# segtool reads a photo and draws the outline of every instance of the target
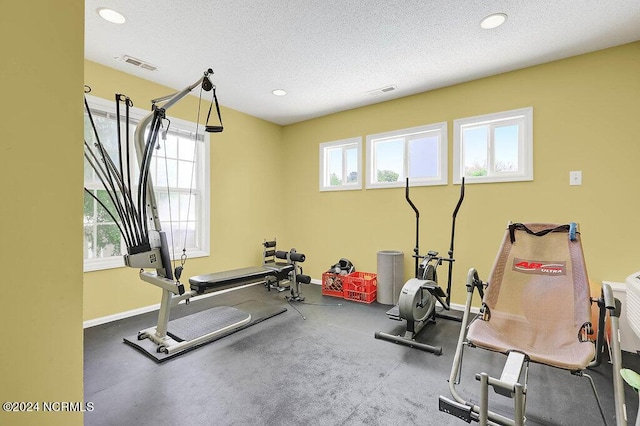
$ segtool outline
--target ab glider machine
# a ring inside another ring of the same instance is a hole
[[[397,305],[385,313],[390,319],[398,321],[406,320],[406,331],[403,336],[389,334],[379,331],[374,334],[375,338],[393,342],[439,355],[443,352],[441,347],[437,347],[415,341],[416,336],[428,322],[436,322],[436,317],[458,321],[461,319],[443,312],[450,310],[450,300],[452,279],[455,227],[456,217],[464,198],[465,183],[463,177],[460,192],[460,196],[452,215],[451,241],[447,257],[440,256],[437,251],[428,251],[426,255],[420,255],[419,246],[419,211],[409,197],[409,180],[407,177],[406,182],[405,199],[414,211],[416,216],[416,244],[412,256],[415,260],[415,277],[408,280],[401,289]],[[444,262],[448,262],[448,278],[446,292],[438,285],[437,268]],[[442,310],[438,313],[436,301],[442,306]]]
[[[200,102],[204,91],[213,93],[204,131],[218,134],[224,130],[215,88],[209,77],[214,73],[209,68],[200,79],[177,93],[152,100],[152,112],[140,121],[133,135],[139,168],[136,187],[132,185],[129,132],[129,109],[133,103],[124,95],[116,94],[118,149],[117,158],[112,158],[101,142],[86,99],[85,106],[93,131],[95,142],[92,146],[84,142],[85,158],[93,169],[105,189],[108,199],[104,201],[85,188],[85,192],[95,200],[109,215],[118,228],[127,246],[127,252],[124,256],[125,266],[140,269],[139,278],[162,289],[162,297],[156,326],[141,331],[133,338],[124,341],[160,361],[229,334],[257,322],[286,311],[286,308],[261,309],[259,318],[252,318],[251,314],[237,308],[225,306],[217,307],[172,321],[170,332],[169,323],[171,308],[198,295],[216,292],[272,277],[279,281],[283,275],[290,276],[294,284],[291,297],[300,298],[298,283],[310,281],[310,277],[297,273],[300,269],[296,263],[305,261],[305,256],[293,250],[283,256],[287,261],[285,265],[265,264],[257,268],[245,268],[189,278],[190,288],[188,292],[180,281],[186,259],[186,247],[183,252],[179,266],[173,268],[166,234],[162,231],[153,184],[149,175],[154,150],[157,146],[159,134],[166,132],[163,123],[170,124],[165,112],[197,87],[201,87]],[[125,133],[126,137],[124,147],[120,131],[120,103],[126,106]],[[220,125],[208,125],[214,101]],[[154,273],[144,269],[155,269]]]

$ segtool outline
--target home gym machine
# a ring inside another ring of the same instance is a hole
[[[124,256],[125,265],[139,270],[139,279],[162,289],[162,297],[156,326],[141,331],[136,335],[124,341],[159,362],[286,311],[281,306],[255,306],[260,302],[240,304],[234,307],[219,306],[170,321],[171,308],[198,295],[236,288],[251,281],[256,282],[268,275],[277,275],[273,269],[261,268],[246,268],[190,278],[190,290],[186,290],[180,280],[187,257],[185,248],[181,257],[173,255],[180,260],[180,266],[173,267],[166,235],[161,229],[155,191],[150,173],[154,151],[158,145],[158,138],[171,124],[164,112],[199,86],[201,103],[203,91],[213,93],[204,131],[211,133],[221,133],[223,128],[215,87],[210,80],[213,71],[209,68],[195,83],[176,93],[152,100],[152,111],[137,125],[134,135],[134,144],[140,173],[134,173],[130,158],[129,125],[129,108],[133,105],[128,97],[116,93],[118,151],[115,155],[109,153],[101,142],[86,99],[85,104],[88,117],[91,122],[93,143],[84,142],[85,158],[105,188],[105,197],[99,197],[85,188],[85,192],[101,206],[117,226],[127,246],[127,252]],[[220,125],[208,125],[214,101]],[[121,118],[125,125],[126,138],[123,144],[121,133]],[[126,107],[126,120],[120,114],[121,103]],[[155,273],[144,270],[155,269]]]
[[[463,176],[462,180],[459,199],[452,214],[451,241],[447,257],[440,256],[437,251],[428,251],[426,255],[420,255],[419,244],[419,211],[409,197],[409,178],[406,179],[405,199],[415,212],[416,220],[416,243],[412,256],[415,260],[415,277],[408,280],[402,288],[399,297],[398,304],[385,313],[389,318],[396,321],[406,320],[406,330],[403,336],[386,333],[379,331],[374,334],[375,338],[393,342],[440,355],[442,352],[442,348],[414,341],[416,336],[428,322],[436,322],[436,317],[460,321],[458,317],[444,313],[450,310],[450,300],[452,279],[455,229],[456,217],[464,198],[465,181]],[[444,262],[448,262],[448,276],[446,292],[438,285],[437,268]],[[436,302],[440,304],[442,308],[439,313]]]

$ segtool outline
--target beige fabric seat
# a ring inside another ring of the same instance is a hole
[[[589,283],[579,233],[575,224],[561,225],[543,223],[509,224],[487,283],[481,280],[475,268],[470,268],[467,277],[467,295],[462,324],[468,324],[475,290],[483,297],[481,315],[472,320],[468,327],[461,327],[449,381],[449,387],[453,400],[443,396],[439,397],[439,409],[467,422],[478,421],[481,426],[490,425],[524,426],[526,419],[529,363],[534,362],[562,369],[589,380],[603,423],[608,424],[592,379],[584,370],[600,365],[606,344],[609,346],[614,372],[619,371],[622,364],[619,335],[620,302],[614,298],[612,288],[606,283],[602,284],[601,295],[597,300],[599,327],[595,343],[587,339],[591,326],[591,303]],[[455,387],[460,383],[464,347],[475,347],[508,354],[500,378],[484,371],[474,376],[480,383],[480,393],[477,403],[462,397]],[[612,374],[617,426],[626,425],[626,412],[622,379],[619,374]],[[496,394],[513,399],[513,419],[489,409],[489,391],[491,387]],[[611,338],[605,342],[605,318],[611,329]]]
[[[533,361],[569,370],[583,370],[595,357],[595,345],[586,339],[585,328],[591,320],[589,285],[579,234],[575,232],[575,240],[570,240],[567,225],[531,223],[512,225],[504,238],[494,264],[483,300],[486,315],[473,321],[468,330],[467,340],[476,346],[504,353],[514,350],[524,353]],[[557,229],[542,236],[531,234],[550,229]]]

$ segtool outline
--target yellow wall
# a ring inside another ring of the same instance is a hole
[[[449,174],[451,182],[453,119],[530,106],[534,107],[534,182],[468,185],[465,201],[458,216],[453,302],[462,303],[464,299],[463,285],[468,268],[474,266],[486,279],[508,221],[575,221],[581,224],[583,243],[591,279],[620,281],[640,267],[638,213],[640,209],[640,147],[636,123],[640,117],[640,42],[619,47],[453,86],[417,95],[344,112],[284,127],[283,152],[292,178],[290,187],[299,207],[295,213],[287,216],[287,239],[297,241],[307,255],[306,271],[317,279],[329,265],[346,256],[362,271],[376,271],[376,252],[385,249],[402,250],[405,254],[405,278],[411,276],[413,265],[411,255],[415,239],[415,216],[404,200],[404,188],[393,189],[329,192],[318,192],[318,143],[360,135],[370,134],[447,120],[449,137]],[[452,212],[460,187],[450,184],[446,186],[412,188],[412,199],[421,211],[421,252],[431,248],[445,253],[448,248]],[[568,186],[570,170],[583,171],[583,186]]]
[[[225,132],[213,136],[211,160],[212,208],[212,257],[189,260],[186,276],[258,264],[262,239],[277,236],[281,248],[295,247],[308,256],[304,271],[316,279],[342,256],[351,259],[360,271],[376,272],[376,253],[380,250],[402,250],[405,254],[405,277],[412,275],[413,262],[410,255],[414,245],[414,215],[404,200],[404,189],[392,189],[328,192],[318,192],[318,143],[350,137],[369,134],[443,121],[449,122],[449,171],[451,181],[453,119],[530,106],[534,108],[534,182],[468,185],[464,204],[458,217],[454,275],[454,302],[463,303],[463,285],[468,267],[476,267],[484,278],[488,275],[507,221],[575,221],[580,223],[591,281],[611,280],[620,281],[638,269],[638,245],[640,230],[637,226],[640,150],[634,125],[640,114],[640,42],[399,99],[282,127],[224,108]],[[85,320],[159,303],[160,291],[138,280],[134,271],[122,269],[85,274]],[[445,253],[449,245],[451,213],[458,196],[459,186],[450,184],[445,186],[412,188],[412,198],[421,211],[421,252],[431,248]],[[110,98],[115,90],[128,94],[139,105],[170,90],[90,62],[85,62],[86,82],[94,87],[94,94]],[[568,186],[570,170],[583,170],[583,186]],[[187,105],[180,118],[193,120],[193,105]]]
[[[82,98],[84,1],[62,0],[54,2],[5,2],[0,30],[3,56],[0,74],[0,92],[2,96],[2,140],[0,144],[0,256],[3,260],[3,270],[0,321],[3,325],[0,368],[0,401],[83,402],[82,259],[82,229],[80,225],[82,202],[82,152],[80,140],[82,136]],[[82,414],[49,412],[16,413],[0,411],[0,425],[82,425]]]
[[[188,259],[185,265],[184,277],[260,264],[263,239],[277,237],[280,244],[288,243],[283,237],[282,202],[285,196],[278,184],[285,176],[280,154],[281,146],[281,127],[222,106],[221,111],[225,129],[223,133],[211,134],[211,163],[210,167],[211,183],[211,253],[210,257]],[[84,320],[92,319],[160,303],[161,290],[141,281],[137,275],[137,271],[129,268],[119,268],[110,270],[85,273]],[[150,100],[177,91],[85,60],[85,83],[92,87],[92,95],[112,100],[115,92],[125,94],[132,99],[136,107],[150,109]],[[198,100],[197,96],[187,96],[168,111],[168,115],[194,122],[196,118]],[[190,85],[202,75],[199,71],[184,77],[183,87]],[[224,86],[218,88],[218,97],[223,104],[225,97]],[[203,107],[204,114],[208,106],[209,95],[205,93]]]

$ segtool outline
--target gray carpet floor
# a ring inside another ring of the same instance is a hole
[[[123,338],[155,324],[157,313],[149,313],[85,329],[84,381],[85,401],[93,402],[95,410],[84,414],[85,425],[433,425],[460,425],[464,422],[438,410],[438,395],[449,396],[448,381],[460,323],[444,320],[424,328],[416,340],[444,347],[440,356],[373,338],[376,330],[399,335],[403,329],[402,323],[390,320],[384,315],[389,306],[376,303],[365,304],[324,296],[317,285],[302,286],[305,303],[287,304],[284,293],[268,292],[264,286],[256,285],[176,307],[171,318],[178,318],[213,306],[234,305],[250,300],[286,307],[286,312],[162,363],[157,363],[123,342]],[[532,364],[528,384],[527,425],[601,425],[602,421],[587,379],[553,368]],[[483,371],[498,377],[506,357],[478,349],[466,350],[459,392],[476,402],[480,393],[474,374]],[[608,425],[615,425],[610,363],[590,371],[604,405]],[[634,423],[638,406],[637,394],[625,384],[629,424]],[[490,401],[495,411],[509,416],[513,401],[491,393]],[[624,352],[623,366],[640,371],[639,355]]]

